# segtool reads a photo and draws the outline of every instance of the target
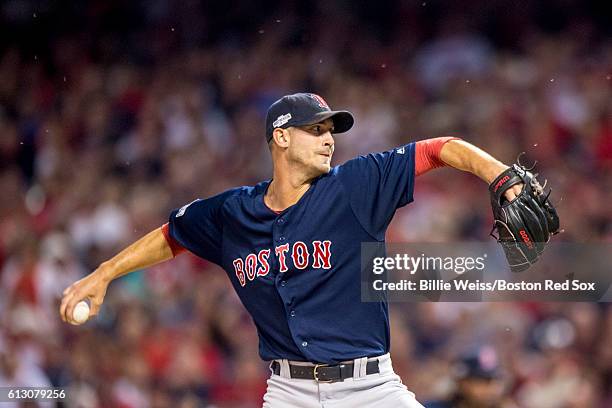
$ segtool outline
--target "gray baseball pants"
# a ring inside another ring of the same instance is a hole
[[[402,384],[400,377],[394,373],[392,366],[390,355],[386,354],[369,360],[378,359],[380,373],[366,375],[366,365],[368,358],[354,359],[354,377],[346,379],[341,382],[325,383],[304,379],[292,379],[289,375],[289,360],[277,360],[280,364],[280,375],[272,374],[267,382],[268,386],[264,399],[263,408],[372,408],[376,407],[411,408],[425,408],[415,399],[415,394],[407,390],[406,386]],[[308,363],[291,362],[291,364],[297,364],[312,365]]]

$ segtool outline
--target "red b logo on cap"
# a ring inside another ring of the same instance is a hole
[[[330,109],[328,105],[324,99],[320,96],[316,94],[312,94],[312,93],[308,95],[313,98],[318,104],[321,108],[328,109]]]

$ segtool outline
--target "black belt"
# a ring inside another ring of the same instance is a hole
[[[290,377],[296,379],[308,379],[326,383],[339,382],[353,377],[354,369],[354,363],[347,363],[334,365],[319,364],[312,366],[295,365],[289,364],[290,372]],[[379,361],[376,359],[367,362],[366,369],[366,375],[375,374],[380,372],[379,367]],[[277,361],[273,361],[271,367],[274,374],[280,375],[280,363]]]

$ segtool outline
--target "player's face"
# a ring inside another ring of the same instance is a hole
[[[325,121],[300,127],[291,128],[291,142],[288,151],[291,159],[305,167],[311,176],[315,177],[330,171],[331,167],[331,162],[334,150],[334,140],[331,133],[333,129],[333,121],[327,118]]]

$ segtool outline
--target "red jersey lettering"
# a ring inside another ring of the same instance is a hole
[[[303,270],[308,266],[309,258],[309,254],[307,246],[304,242],[298,241],[293,245],[292,256],[293,261],[294,265],[297,269]]]
[[[279,260],[279,272],[286,272],[288,269],[286,262],[286,254],[289,250],[289,245],[288,243],[276,247],[275,249],[275,253]]]
[[[245,262],[245,269],[247,277],[250,281],[254,280],[256,274],[257,258],[255,254],[250,254],[246,257]]]
[[[258,254],[258,260],[261,265],[257,268],[257,276],[265,276],[269,273],[270,267],[268,260],[269,258],[270,253],[270,249],[263,249],[265,250],[261,250]]]
[[[244,270],[243,267],[243,263],[242,259],[238,258],[233,261],[233,265],[235,270],[235,273],[242,287],[243,286],[244,287],[246,283],[245,278]]]
[[[331,269],[331,241],[327,240],[322,242],[320,241],[313,241],[313,249],[314,247],[313,256],[313,268],[318,268]]]

